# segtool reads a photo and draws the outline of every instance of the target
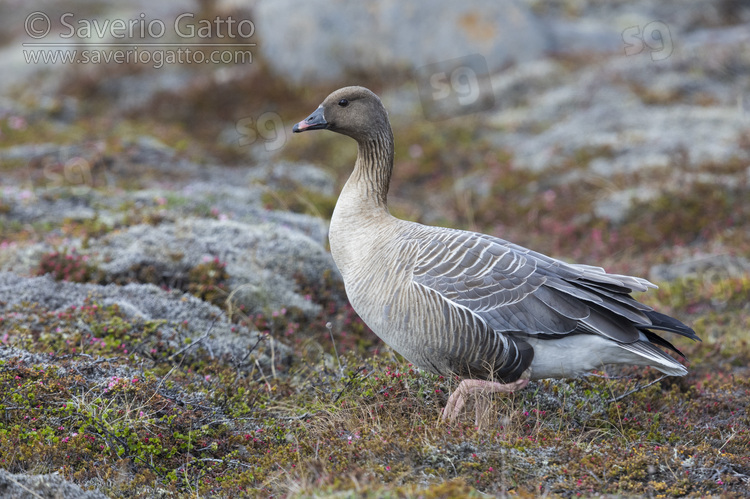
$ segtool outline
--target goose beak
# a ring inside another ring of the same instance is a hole
[[[294,125],[293,130],[294,133],[298,133],[309,130],[324,129],[328,128],[329,124],[325,119],[322,106],[320,106],[307,118]]]

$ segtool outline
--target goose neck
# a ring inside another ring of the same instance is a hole
[[[365,200],[372,202],[383,207],[387,206],[387,195],[393,168],[394,152],[394,144],[392,131],[389,126],[388,129],[368,138],[358,141],[358,154],[352,178],[358,185],[363,192]]]

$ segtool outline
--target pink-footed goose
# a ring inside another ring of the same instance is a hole
[[[358,141],[358,154],[354,169],[340,195],[330,223],[330,244],[332,255],[343,277],[346,291],[354,310],[379,337],[417,367],[438,374],[463,378],[443,410],[443,420],[454,420],[470,393],[511,392],[525,386],[530,379],[573,377],[608,364],[651,366],[668,375],[685,376],[686,368],[658,347],[681,353],[669,342],[651,330],[669,331],[699,341],[693,329],[636,301],[629,293],[656,287],[644,278],[610,274],[597,267],[566,263],[492,236],[447,228],[427,226],[394,218],[388,211],[387,198],[394,157],[394,140],[387,112],[377,95],[363,87],[344,87],[330,94],[309,117],[294,126],[293,132],[326,129],[346,135]]]

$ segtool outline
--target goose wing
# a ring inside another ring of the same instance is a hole
[[[571,334],[596,334],[613,340],[625,347],[661,361],[674,360],[652,344],[657,344],[681,353],[672,345],[648,329],[659,329],[673,332],[698,340],[693,330],[673,318],[655,312],[649,307],[638,302],[629,295],[634,291],[643,291],[655,286],[644,279],[607,273],[601,268],[582,265],[568,264],[494,237],[476,233],[447,229],[434,230],[424,226],[425,233],[419,237],[420,245],[412,275],[413,282],[436,291],[456,306],[468,309],[488,324],[494,332],[520,341],[526,335],[550,340]]]

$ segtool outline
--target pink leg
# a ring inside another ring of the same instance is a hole
[[[472,394],[477,394],[486,395],[492,393],[511,393],[526,386],[530,380],[526,379],[520,379],[512,383],[507,384],[503,384],[495,382],[480,380],[464,379],[453,393],[448,400],[442,416],[443,421],[453,422],[465,404],[467,397]],[[476,424],[479,424],[480,409],[477,405]]]

